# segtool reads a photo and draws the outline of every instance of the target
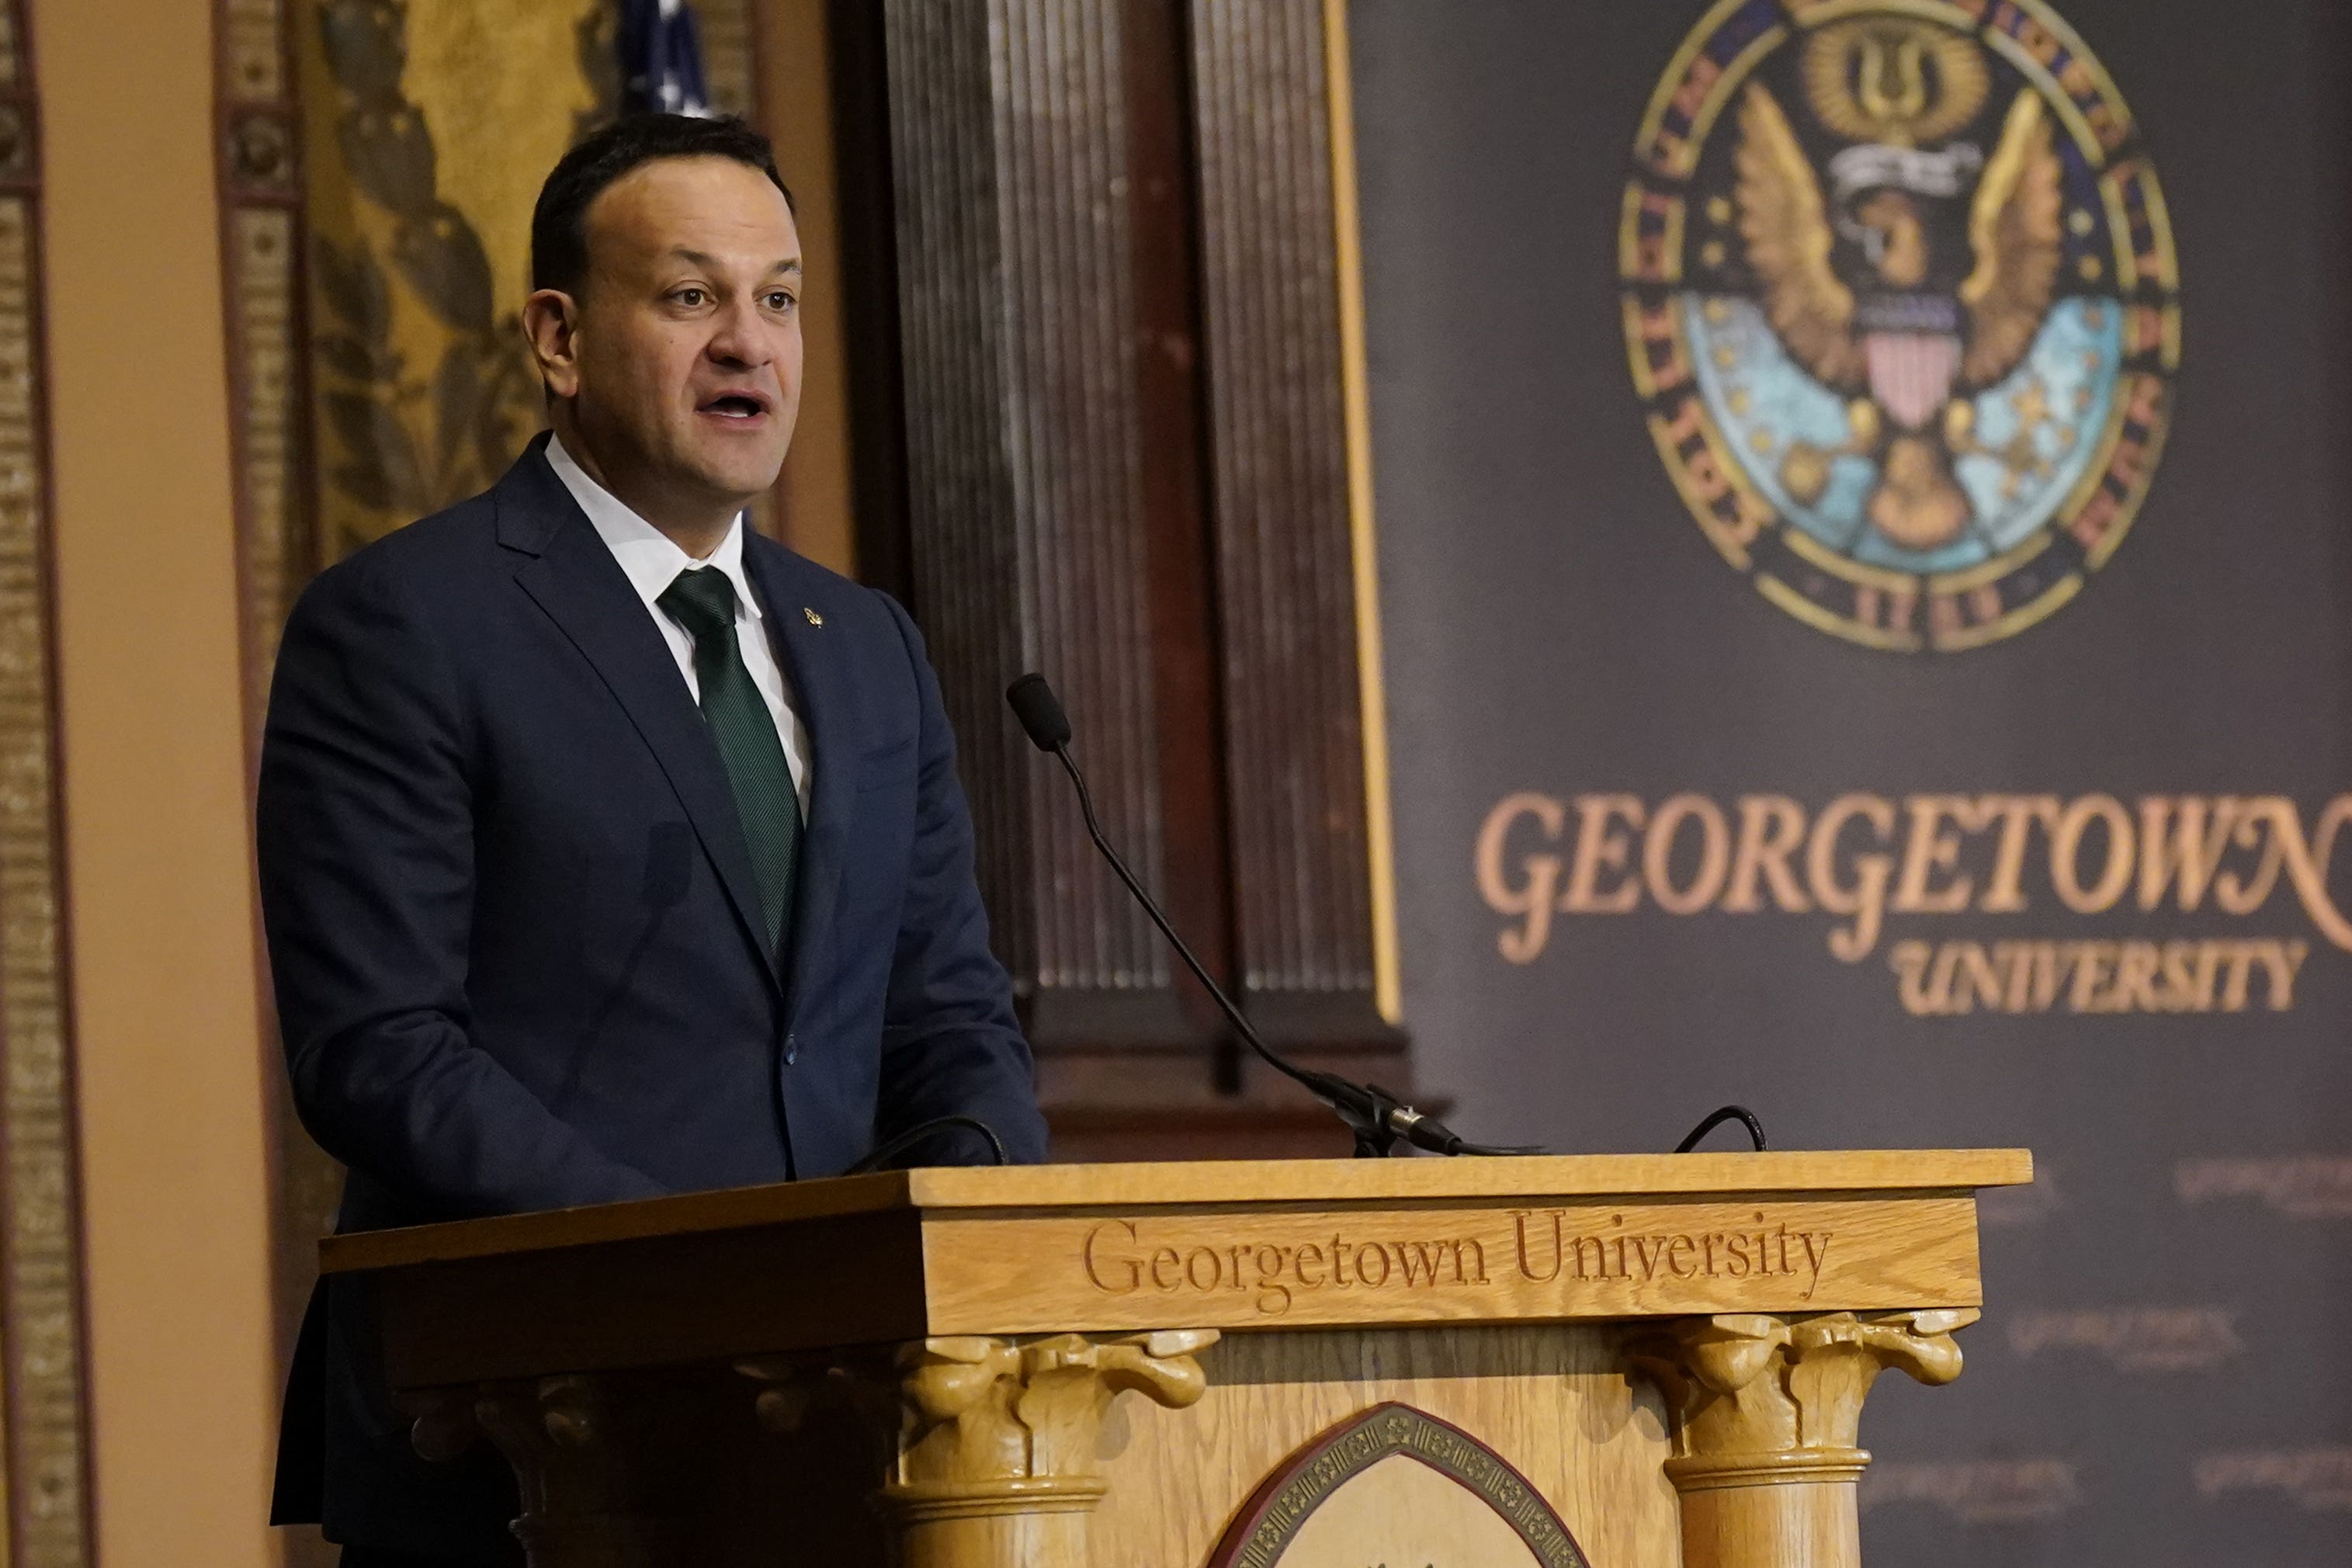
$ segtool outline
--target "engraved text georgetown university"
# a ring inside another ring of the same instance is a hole
[[[1343,1231],[1292,1242],[1209,1243],[1148,1233],[1145,1221],[1106,1220],[1091,1227],[1083,1244],[1080,1262],[1092,1287],[1108,1295],[1208,1296],[1228,1291],[1244,1297],[1266,1316],[1286,1315],[1303,1296],[1331,1292],[1426,1290],[1442,1287],[1492,1288],[1488,1255],[1524,1282],[1641,1285],[1704,1279],[1789,1277],[1804,1280],[1802,1295],[1810,1300],[1829,1260],[1834,1232],[1794,1230],[1755,1213],[1752,1225],[1694,1231],[1640,1229],[1616,1213],[1591,1231],[1570,1231],[1569,1209],[1511,1210],[1508,1236],[1374,1237]]]

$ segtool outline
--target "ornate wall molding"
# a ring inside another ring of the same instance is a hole
[[[222,204],[223,269],[232,415],[233,468],[239,538],[248,703],[257,721],[278,634],[294,591],[314,568],[305,470],[302,279],[302,194],[298,109],[285,19],[286,0],[221,0],[215,24],[217,163]]]
[[[6,1178],[0,1191],[0,1369],[5,1369],[5,1484],[9,1561],[25,1568],[68,1568],[89,1562],[92,1542],[86,1406],[86,1353],[56,710],[53,555],[49,521],[45,342],[40,300],[40,168],[37,107],[22,0],[0,6],[0,1055],[5,1055],[0,1120]]]
[[[318,565],[310,461],[301,121],[288,7],[299,0],[216,0],[215,21],[215,144],[244,700],[248,771],[257,758],[278,637],[294,596]],[[315,1275],[315,1247],[336,1203],[341,1171],[302,1132],[279,1073],[273,1071],[269,1142],[273,1326],[281,1368],[289,1358]],[[271,1059],[278,1053],[257,910],[255,963],[265,1036],[257,1047]],[[288,1568],[323,1568],[333,1550],[308,1532],[288,1540]]]

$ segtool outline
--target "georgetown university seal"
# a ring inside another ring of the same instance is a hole
[[[2163,445],[2180,342],[2177,263],[2164,201],[2137,123],[2083,40],[2041,0],[1723,0],[1706,16],[1670,64],[1641,125],[1619,233],[1622,305],[1634,381],[1672,481],[1716,548],[1780,607],[1813,626],[1877,648],[1957,650],[1981,646],[2032,626],[2071,600],[2120,545],[2147,491]]]

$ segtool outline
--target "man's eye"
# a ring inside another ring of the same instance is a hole
[[[796,301],[793,296],[787,292],[779,290],[771,292],[767,297],[768,309],[780,312],[788,311],[795,307]]]
[[[677,302],[689,308],[698,307],[708,297],[705,291],[699,289],[690,288],[677,290],[673,297]]]

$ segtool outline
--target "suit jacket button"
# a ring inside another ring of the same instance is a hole
[[[785,1042],[784,1061],[787,1066],[793,1065],[797,1058],[796,1035],[788,1035]]]

